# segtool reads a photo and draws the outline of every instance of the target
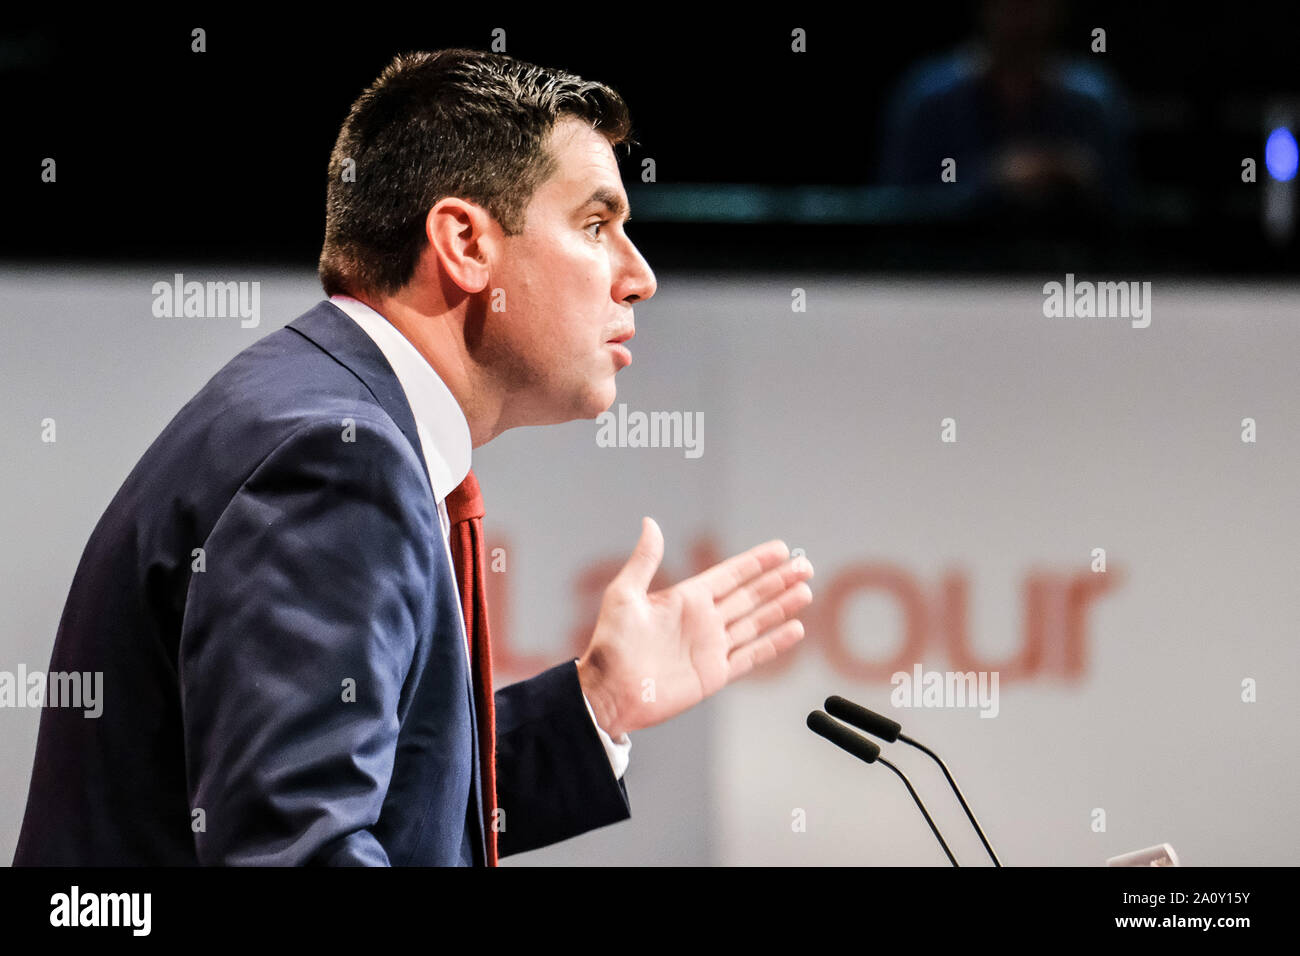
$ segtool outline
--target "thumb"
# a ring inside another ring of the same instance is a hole
[[[643,517],[641,535],[630,557],[615,579],[617,583],[633,588],[643,593],[648,591],[651,582],[662,561],[664,550],[664,542],[661,530],[652,517]]]

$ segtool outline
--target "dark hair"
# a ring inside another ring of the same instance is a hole
[[[317,271],[327,296],[352,291],[391,295],[410,281],[426,243],[425,223],[428,210],[443,197],[456,196],[483,206],[510,236],[523,231],[525,211],[536,188],[555,171],[555,160],[544,147],[558,118],[572,116],[588,122],[615,146],[632,143],[628,110],[617,91],[568,73],[533,65],[504,55],[464,49],[398,55],[352,106],[330,157],[325,237]]]

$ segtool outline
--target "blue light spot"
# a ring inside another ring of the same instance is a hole
[[[1271,132],[1266,142],[1265,161],[1268,170],[1275,180],[1285,182],[1295,178],[1300,160],[1300,151],[1297,147],[1297,142],[1291,131],[1285,128],[1277,128]]]

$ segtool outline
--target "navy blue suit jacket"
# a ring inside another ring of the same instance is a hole
[[[58,630],[49,671],[103,672],[102,716],[90,719],[79,709],[47,707],[42,711],[36,755],[15,864],[154,865],[232,864],[471,865],[485,860],[473,697],[456,596],[426,465],[409,403],[381,351],[354,321],[327,301],[239,353],[175,416],[138,462],[96,526],[80,560]],[[584,703],[573,660],[496,692],[498,805],[505,811],[498,849],[503,856],[543,846],[630,816],[625,785],[615,778]]]

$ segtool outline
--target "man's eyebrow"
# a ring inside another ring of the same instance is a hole
[[[598,187],[582,205],[582,209],[594,203],[599,203],[605,206],[609,213],[626,221],[631,218],[630,209],[621,196],[612,189],[605,187]]]

